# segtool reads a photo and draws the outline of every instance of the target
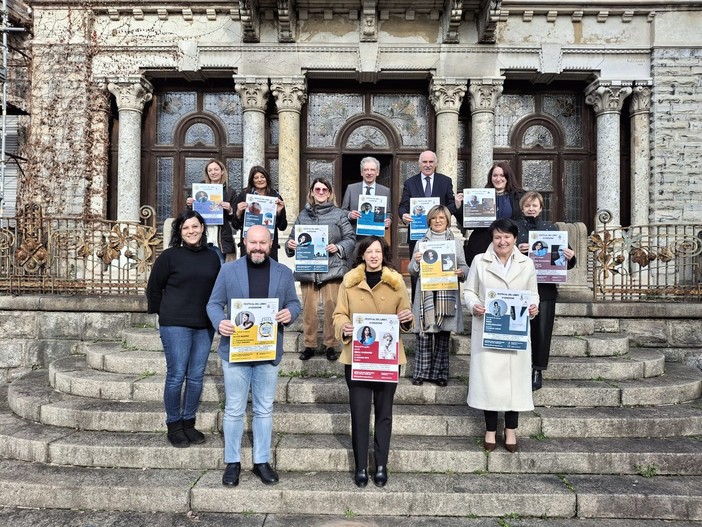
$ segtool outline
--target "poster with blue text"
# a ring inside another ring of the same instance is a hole
[[[326,273],[329,269],[329,255],[326,248],[329,242],[328,225],[295,225],[295,238],[297,242],[297,246],[295,250],[295,272],[301,272]]]
[[[361,235],[367,235],[384,236],[386,211],[387,205],[387,196],[359,195],[358,211],[362,214],[357,221],[356,230],[356,234]]]
[[[244,237],[246,237],[246,233],[250,227],[257,225],[265,225],[274,236],[275,228],[277,206],[276,204],[278,198],[274,196],[266,196],[251,194],[246,194],[246,207],[244,215],[243,230]]]
[[[438,197],[432,197],[428,198],[410,198],[410,214],[412,218],[409,229],[409,240],[419,240],[423,239],[428,228],[427,223],[427,214],[433,206],[441,204]]]
[[[222,203],[223,199],[223,185],[217,184],[193,183],[192,188],[193,196],[194,200],[193,205],[193,210],[199,213],[203,218],[207,225],[223,225]]]
[[[527,350],[529,339],[529,307],[532,295],[529,290],[512,290],[486,289],[485,305],[486,311],[484,316],[482,346],[491,349],[519,351]]]

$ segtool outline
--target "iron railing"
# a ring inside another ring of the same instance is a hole
[[[146,206],[140,209],[142,223],[70,217],[44,217],[41,205],[31,205],[23,209],[21,214],[15,217],[0,219],[0,293],[21,294],[73,294],[136,295],[144,293],[151,268],[162,243],[155,224],[155,216],[153,208]]]
[[[593,289],[596,300],[638,301],[702,301],[702,224],[655,224],[623,228],[615,226],[611,227],[612,214],[604,209],[598,215],[598,228],[589,238],[588,250],[593,253]]]

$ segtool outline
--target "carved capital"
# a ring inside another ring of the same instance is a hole
[[[630,108],[630,115],[632,116],[644,113],[649,113],[651,100],[651,91],[650,87],[642,85],[638,85],[633,88],[631,95]]]
[[[153,86],[149,81],[142,77],[127,77],[129,78],[108,79],[108,83],[107,88],[115,97],[119,111],[120,110],[134,111],[142,114],[145,103],[149,102],[153,96]]]
[[[487,112],[494,113],[497,101],[503,91],[504,78],[490,78],[488,79],[479,79],[471,80],[469,86],[471,113],[473,114]]]
[[[273,95],[279,112],[284,111],[294,111],[300,113],[303,104],[307,101],[306,84],[304,77],[289,77],[287,78],[275,78],[271,79],[271,92]]]
[[[457,79],[449,79],[433,78],[430,85],[430,100],[437,114],[448,112],[458,113],[460,109],[468,84]]]
[[[235,79],[235,90],[240,95],[242,106],[245,111],[252,110],[265,111],[269,94],[268,80],[265,78],[243,77]]]
[[[594,81],[586,90],[586,103],[592,105],[597,116],[609,113],[620,113],[623,107],[624,101],[628,95],[632,93],[632,88],[613,81]]]

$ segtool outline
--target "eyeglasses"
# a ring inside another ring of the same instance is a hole
[[[328,188],[324,187],[317,187],[313,189],[313,191],[318,193],[325,194],[330,192]]]

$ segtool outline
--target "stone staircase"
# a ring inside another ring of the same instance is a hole
[[[386,488],[356,489],[351,480],[350,418],[342,366],[319,356],[303,363],[296,356],[301,343],[299,322],[287,332],[274,416],[273,462],[282,475],[279,485],[266,488],[246,469],[236,490],[222,487],[223,449],[221,430],[223,391],[219,359],[211,353],[197,426],[209,435],[205,444],[176,450],[166,442],[162,397],[165,368],[158,332],[152,328],[125,329],[121,342],[85,342],[84,353],[55,359],[46,370],[36,370],[2,388],[0,399],[0,505],[14,507],[210,513],[238,513],[240,518],[262,515],[314,515],[386,517],[393,526],[399,517],[526,518],[673,520],[679,526],[702,520],[702,374],[695,368],[665,361],[665,349],[633,348],[625,334],[596,332],[594,320],[586,317],[559,317],[556,322],[552,361],[545,375],[544,388],[534,394],[536,410],[520,414],[519,453],[511,454],[501,447],[487,455],[481,446],[484,423],[482,413],[466,406],[470,336],[454,336],[449,387],[411,386],[412,356],[396,392],[390,460],[390,480]],[[252,466],[250,436],[244,436],[243,468]],[[404,336],[410,355],[414,340]]]

